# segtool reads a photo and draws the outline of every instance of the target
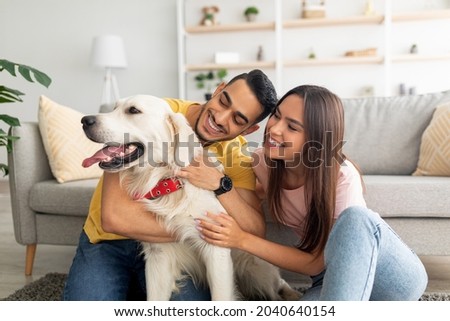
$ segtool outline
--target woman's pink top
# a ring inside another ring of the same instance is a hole
[[[339,216],[342,211],[351,206],[360,206],[367,207],[363,195],[363,189],[360,174],[353,164],[349,161],[345,161],[343,166],[341,166],[338,178],[336,200],[336,206],[334,216],[335,220]],[[307,214],[307,207],[305,203],[305,196],[304,185],[298,188],[290,190],[281,188],[281,202],[284,212],[284,224],[292,228],[297,235],[302,238],[304,226],[303,222]],[[260,182],[265,193],[267,193],[269,169],[264,160],[264,149],[260,148],[255,151],[256,154],[254,158],[253,169],[259,182]]]

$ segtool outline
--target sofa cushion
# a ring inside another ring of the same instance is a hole
[[[95,188],[98,182],[98,179],[90,179],[88,180],[80,180],[69,182],[62,185],[55,180],[48,180],[39,182],[33,185],[30,191],[29,201],[29,205],[35,212],[42,213],[64,215],[83,216],[87,216],[89,209],[89,204]]]
[[[433,114],[433,118],[423,134],[421,142],[419,159],[417,168],[413,175],[449,176],[450,176],[450,102],[449,102],[439,106]]]
[[[81,120],[83,114],[71,108],[59,104],[42,95],[40,99],[38,118],[39,120],[39,127],[44,147],[48,157],[50,167],[53,175],[59,183],[82,179],[96,178],[100,177],[103,172],[98,166],[93,166],[89,168],[83,168],[81,164],[84,159],[99,150],[103,144],[94,143],[86,137],[82,129]]]
[[[423,132],[429,124],[435,109],[441,102],[450,101],[450,91],[442,92],[411,96],[358,98],[350,99],[343,99],[345,114],[345,134],[344,138],[346,142],[343,149],[347,156],[359,165],[364,174],[391,175],[411,175],[416,168],[419,156],[420,143]]]
[[[404,217],[408,218],[431,217],[443,217],[450,218],[450,181],[450,177],[416,176],[375,175],[364,175],[363,177],[366,189],[365,198],[368,207],[377,212],[383,217]]]

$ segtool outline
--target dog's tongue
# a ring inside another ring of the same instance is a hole
[[[124,152],[124,148],[123,144],[118,146],[107,146],[104,148],[98,151],[93,155],[91,157],[87,158],[82,162],[82,166],[86,168],[89,167],[98,162],[100,162],[112,157],[119,155]]]

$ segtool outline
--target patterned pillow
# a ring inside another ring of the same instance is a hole
[[[94,143],[87,138],[82,130],[81,119],[84,115],[75,110],[57,103],[42,95],[40,98],[38,115],[39,127],[42,138],[43,144],[49,160],[49,164],[53,175],[59,183],[82,179],[97,178],[101,176],[103,172],[98,166],[94,166],[87,168],[83,168],[81,164],[84,159],[90,156],[102,147],[102,144]]]
[[[449,102],[437,107],[433,115],[433,118],[423,134],[421,143],[419,159],[417,168],[413,175],[434,176],[450,176],[450,102]]]

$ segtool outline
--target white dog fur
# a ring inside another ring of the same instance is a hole
[[[235,300],[243,297],[273,300],[287,300],[298,299],[298,295],[280,276],[278,268],[258,258],[243,252],[214,246],[204,241],[195,226],[195,218],[205,218],[204,212],[217,213],[225,211],[213,192],[196,187],[185,180],[183,188],[173,193],[152,200],[142,199],[149,211],[155,213],[162,224],[179,239],[176,243],[142,243],[146,261],[147,300],[169,300],[173,291],[177,291],[184,272],[192,277],[196,285],[209,285],[212,300]],[[88,166],[98,162],[100,167],[107,171],[120,171],[121,182],[131,196],[144,195],[154,187],[161,179],[172,176],[182,166],[188,165],[194,154],[204,152],[192,129],[183,115],[172,111],[165,100],[152,96],[140,95],[120,100],[113,112],[83,117],[82,122],[85,133],[92,141],[108,144],[105,148],[86,160],[83,165]],[[179,142],[190,142],[190,148],[181,148]]]

